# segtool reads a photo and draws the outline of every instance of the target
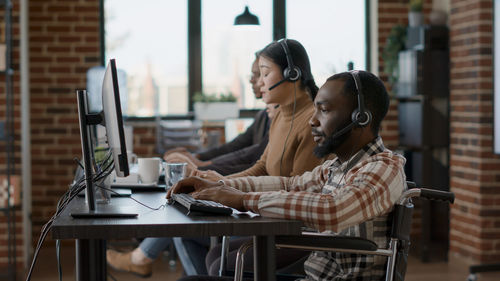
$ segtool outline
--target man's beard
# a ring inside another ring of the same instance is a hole
[[[334,137],[336,133],[345,128],[348,124],[345,126],[343,126],[335,131],[329,136],[324,135],[322,136],[327,138],[325,139],[324,143],[320,144],[319,144],[314,148],[313,152],[317,158],[322,158],[330,154],[335,152],[338,148],[341,145],[346,141],[349,136],[351,132],[351,130],[348,131],[336,137]]]

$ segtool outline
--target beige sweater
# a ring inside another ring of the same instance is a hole
[[[293,109],[293,103],[281,107],[271,123],[269,134],[269,142],[263,154],[253,167],[241,172],[227,176],[231,178],[245,176],[289,176],[300,175],[307,171],[310,171],[317,166],[324,162],[325,158],[319,159],[313,154],[313,150],[316,145],[312,137],[309,121],[314,111],[313,103],[307,95],[300,95],[297,100],[292,129],[289,135]],[[286,141],[286,147],[284,153],[282,152]],[[280,166],[281,156],[283,155],[283,159]]]

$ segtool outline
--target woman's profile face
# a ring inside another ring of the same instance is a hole
[[[269,91],[270,86],[271,87],[283,79],[283,75],[280,67],[271,60],[263,56],[259,56],[259,67],[261,75],[258,83],[262,94],[262,99],[266,104],[271,103],[276,103],[280,104],[286,101],[284,98],[288,91],[286,86],[286,82]]]

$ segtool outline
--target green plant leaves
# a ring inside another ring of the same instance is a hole
[[[226,94],[222,93],[218,94],[205,94],[201,92],[196,92],[194,96],[193,97],[193,101],[196,102],[210,103],[211,102],[236,102],[236,98],[230,91]]]
[[[384,72],[388,75],[389,83],[392,85],[398,81],[399,68],[398,66],[399,52],[405,49],[405,45],[407,33],[407,27],[403,25],[398,24],[393,27],[390,32],[387,38],[386,43],[384,49],[382,53],[382,58],[384,62]]]

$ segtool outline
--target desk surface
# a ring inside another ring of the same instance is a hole
[[[54,222],[52,228],[52,239],[117,239],[138,237],[174,237],[178,236],[187,237],[234,235],[248,236],[287,235],[300,235],[302,222],[290,220],[265,218],[260,216],[238,215],[227,216],[187,215],[185,209],[177,205],[167,205],[163,208],[155,211],[149,209],[128,198],[111,198],[111,204],[97,206],[106,210],[140,214],[135,218],[113,218],[75,219],[70,216],[70,212],[81,212],[88,209],[83,198],[75,198]],[[156,207],[166,203],[165,192],[149,192],[145,193],[134,193],[132,197],[149,206]]]

